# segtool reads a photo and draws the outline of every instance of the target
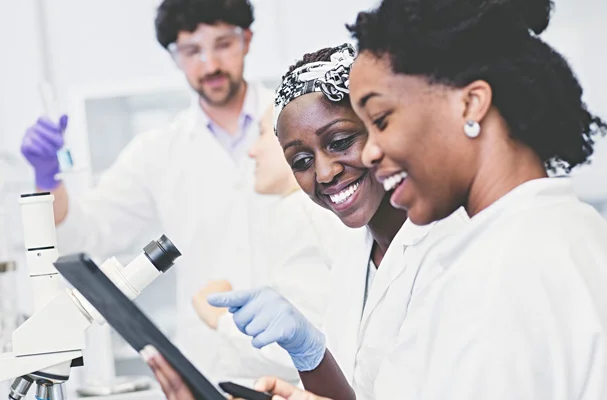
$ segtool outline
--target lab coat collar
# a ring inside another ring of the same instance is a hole
[[[416,245],[422,241],[430,232],[436,222],[423,226],[416,225],[407,219],[392,241],[383,259],[371,286],[361,321],[361,329],[364,329],[366,323],[371,315],[382,299],[392,283],[405,271],[407,267],[404,257],[404,253],[407,247]]]
[[[404,246],[403,249],[404,252],[404,247],[412,246],[422,241],[430,232],[436,223],[436,221],[424,226],[416,225],[408,218],[404,223],[399,231],[395,237],[393,241],[399,244]]]
[[[241,118],[251,118],[251,124],[257,125],[259,123],[264,111],[261,99],[261,88],[259,83],[255,82],[247,82],[247,86],[243,106],[240,114]],[[188,130],[189,138],[193,139],[200,133],[199,129],[203,127],[208,130],[209,124],[212,122],[206,112],[201,108],[199,100],[200,99],[199,95],[195,93],[192,97],[189,110],[190,118],[191,122]]]
[[[576,197],[574,193],[571,179],[567,177],[552,177],[531,180],[518,186],[470,219],[469,224],[463,228],[461,232],[452,236],[445,245],[438,259],[443,268],[447,268],[463,254],[473,242],[495,223],[499,220],[507,218],[521,210],[544,205],[552,204]]]

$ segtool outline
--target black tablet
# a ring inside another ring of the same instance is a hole
[[[153,345],[180,375],[189,388],[196,399],[205,400],[224,400],[225,398],[183,355],[131,300],[122,293],[85,253],[61,256],[55,263],[57,269],[96,309],[117,332],[139,353],[147,345]]]

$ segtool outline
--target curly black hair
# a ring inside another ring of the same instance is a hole
[[[340,50],[341,46],[331,47],[323,48],[315,52],[311,53],[306,53],[302,58],[294,64],[289,67],[283,78],[294,70],[304,65],[315,62],[327,62],[331,61],[331,55]]]
[[[430,83],[437,83],[454,87],[463,87],[476,80],[486,81],[492,87],[494,104],[509,126],[511,135],[531,147],[541,157],[549,171],[570,171],[573,167],[588,162],[594,150],[594,139],[607,133],[607,127],[603,120],[589,112],[582,99],[583,90],[568,63],[560,54],[538,37],[548,26],[553,5],[552,0],[383,0],[380,6],[372,11],[359,13],[356,22],[348,27],[353,37],[357,40],[360,52],[368,51],[378,57],[389,56],[394,73],[425,76]]]
[[[158,8],[155,22],[157,41],[165,48],[177,40],[178,35],[180,31],[191,32],[196,30],[199,24],[207,24],[212,25],[221,22],[241,27],[248,30],[254,21],[253,8],[249,0],[164,0]]]

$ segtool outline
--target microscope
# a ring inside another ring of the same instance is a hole
[[[65,382],[69,379],[71,368],[83,366],[83,350],[85,346],[85,332],[93,323],[104,324],[105,320],[77,290],[65,287],[53,263],[57,260],[58,256],[53,207],[54,196],[49,193],[22,194],[20,202],[29,279],[33,290],[35,311],[32,316],[16,329],[12,334],[13,352],[0,354],[0,382],[14,379],[10,390],[9,399],[22,400],[35,383],[37,400],[66,400]],[[169,269],[181,254],[164,234],[159,240],[150,242],[136,258],[124,267],[112,256],[100,266],[101,271],[132,301],[151,283]]]

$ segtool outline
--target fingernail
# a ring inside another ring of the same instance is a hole
[[[66,115],[62,115],[60,118],[59,123],[61,128],[64,129],[66,128],[68,120],[68,116]]]
[[[159,354],[155,347],[154,347],[150,345],[146,345],[140,352],[140,354],[146,363],[148,363],[155,357]]]
[[[149,359],[145,352],[145,349],[141,349],[143,350],[140,350],[139,354],[141,358],[142,358],[145,363],[148,363],[148,359]]]
[[[259,379],[255,381],[253,385],[254,390],[259,391],[265,391],[266,386],[264,381],[261,379]]]
[[[147,363],[149,362],[150,357],[147,351],[148,350],[147,347],[143,347],[145,348],[141,349],[139,353],[143,360]]]

